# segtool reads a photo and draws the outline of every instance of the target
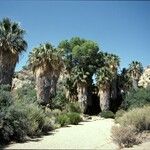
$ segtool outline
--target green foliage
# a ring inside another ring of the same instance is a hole
[[[70,122],[69,118],[67,114],[62,114],[58,116],[56,121],[62,126],[65,126],[69,124]]]
[[[9,91],[9,89],[10,87],[6,85],[1,85],[0,88],[0,110],[5,109],[6,107],[6,109],[12,104],[13,100],[11,95]]]
[[[74,112],[71,112],[66,115],[69,117],[69,123],[72,124],[77,125],[81,120],[82,122],[82,120],[79,114]]]
[[[39,135],[48,131],[52,129],[51,126],[48,116],[47,117],[43,110],[42,108],[41,108],[35,103],[29,101],[19,100],[12,100],[12,96],[11,93],[5,90],[1,90],[5,88],[0,88],[0,93],[1,91],[0,98],[1,101],[0,106],[1,110],[0,113],[0,139],[1,139],[0,143],[2,144],[12,141],[10,140],[20,141],[24,141],[28,135],[29,136],[31,137]],[[23,93],[20,93],[20,95],[23,95],[24,91],[23,89]]]
[[[24,86],[20,88],[15,90],[14,96],[16,100],[22,101],[28,103],[33,103],[37,102],[36,96],[36,92],[35,87],[33,84],[24,84],[26,85],[22,85]]]
[[[1,50],[2,50],[8,53],[9,52],[11,52],[13,54],[18,54],[25,50],[26,50],[27,46],[27,44],[25,40],[24,41],[24,36],[25,32],[20,26],[17,22],[14,22],[9,19],[9,18],[5,18],[1,21],[0,22],[0,36],[1,46]]]
[[[143,88],[140,88],[136,90],[132,90],[128,93],[130,94],[126,94],[125,101],[125,109],[131,109],[137,107],[142,107],[142,106],[150,104],[150,87],[146,88],[147,89]]]
[[[79,82],[84,82],[90,84],[88,85],[92,85],[92,76],[95,72],[98,65],[99,66],[101,61],[101,57],[97,43],[94,42],[89,40],[82,39],[78,37],[73,37],[72,39],[63,41],[59,44],[59,49],[60,47],[63,51],[63,59],[65,63],[65,67],[67,72],[71,77],[72,80],[73,78],[73,83],[75,84],[70,84],[71,81],[67,83],[70,85],[66,87],[69,87],[69,92],[71,93],[76,85]]]
[[[33,71],[34,72],[36,68],[38,68],[40,66],[45,67],[43,66],[47,67],[48,70],[53,69],[53,72],[56,68],[56,70],[60,71],[63,65],[62,61],[61,60],[61,54],[60,49],[57,49],[52,46],[52,44],[47,42],[48,43],[42,44],[40,44],[40,46],[36,48],[33,49],[31,53],[30,51],[29,57],[29,61],[28,59],[29,65],[29,67],[31,67]]]
[[[130,125],[135,127],[138,131],[149,130],[150,130],[150,106],[145,106],[142,108],[137,108],[133,109],[126,113],[121,117],[117,119],[117,121],[120,125],[125,126],[126,126]]]
[[[68,102],[68,101],[65,96],[63,92],[61,91],[57,91],[57,92],[56,96],[52,99],[52,104],[51,102],[52,109],[60,109],[60,110],[64,109],[66,105]]]
[[[141,141],[137,138],[137,134],[135,128],[131,126],[126,127],[114,126],[112,128],[112,138],[115,143],[119,145],[120,148],[127,147],[131,147],[136,144],[139,144],[140,142]]]
[[[100,116],[104,118],[114,118],[115,116],[115,114],[111,111],[104,111],[100,113]]]
[[[61,126],[65,126],[69,124],[72,124],[76,125],[82,120],[79,114],[74,112],[70,112],[68,113],[64,113],[60,115],[57,117],[57,121]]]
[[[78,103],[76,102],[72,103],[74,102],[70,103],[66,106],[66,110],[69,112],[72,112],[81,113],[81,109]]]

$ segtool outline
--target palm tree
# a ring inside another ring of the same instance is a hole
[[[125,93],[123,94],[127,93],[132,86],[131,78],[130,77],[128,71],[128,69],[124,68],[123,68],[120,75],[118,75],[118,81],[119,79],[118,83],[119,81],[119,86],[121,93]]]
[[[111,70],[111,69],[106,66],[103,67],[97,70],[96,74],[96,78],[98,89],[99,90],[98,95],[100,98],[100,107],[102,111],[104,111],[109,110],[110,106],[110,91],[111,83],[113,78],[113,74]]]
[[[51,98],[55,97],[56,95],[57,82],[59,78],[60,74],[61,71],[64,66],[64,64],[61,58],[61,53],[58,52],[60,52],[57,48],[57,51],[55,53],[55,58],[56,58],[53,63],[54,63],[53,74],[52,72],[51,86],[50,92],[51,94]]]
[[[34,48],[32,52],[30,53],[29,58],[29,65],[32,69],[35,75],[36,79],[37,101],[42,105],[45,105],[49,103],[51,97],[52,91],[55,91],[56,86],[59,73],[62,63],[61,64],[61,59],[58,54],[56,49],[49,43],[45,43],[47,44],[39,44],[41,45],[37,48]],[[53,81],[55,77],[55,79],[57,80]]]
[[[89,72],[84,71],[82,67],[81,69],[76,67],[74,71],[74,82],[75,80],[74,85],[78,86],[77,87],[77,93],[78,101],[80,105],[80,107],[83,113],[85,113],[86,112],[89,101],[88,92],[88,84]]]
[[[132,80],[132,87],[135,89],[139,88],[138,87],[138,82],[141,75],[143,71],[143,67],[141,63],[137,61],[132,61],[131,65],[130,63],[129,66],[128,72]]]
[[[24,38],[25,31],[20,27],[18,23],[14,22],[13,22],[9,19],[8,18],[4,18],[1,22],[0,20],[0,85],[3,84],[7,84],[11,86],[12,84],[12,77],[13,77],[16,64],[19,60],[19,56],[22,52],[26,50],[27,46],[27,44]]]
[[[120,61],[119,57],[117,55],[111,54],[107,54],[104,59],[105,59],[106,65],[108,65],[108,66],[113,74],[113,78],[111,88],[111,97],[112,99],[116,99],[117,97],[117,73]]]

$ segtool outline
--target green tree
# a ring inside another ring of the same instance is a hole
[[[0,22],[0,85],[3,84],[9,84],[11,87],[12,83],[12,77],[13,77],[16,64],[19,60],[19,56],[22,52],[26,50],[27,46],[27,44],[24,38],[25,31],[21,28],[19,24],[15,22],[12,22],[9,18],[5,18],[1,21]]]
[[[45,105],[49,103],[52,96],[52,91],[56,91],[56,86],[59,74],[61,70],[62,64],[61,58],[57,49],[56,49],[49,43],[45,43],[47,44],[40,44],[40,46],[36,48],[33,49],[29,56],[29,65],[32,69],[36,77],[36,82],[37,98],[38,102],[42,105]]]
[[[85,112],[88,104],[89,106],[91,102],[90,97],[90,87],[92,84],[92,77],[95,72],[96,71],[98,58],[97,58],[99,50],[99,49],[98,45],[94,42],[89,40],[82,39],[78,37],[75,37],[70,40],[71,41],[66,40],[61,42],[59,45],[60,48],[63,48],[64,52],[64,57],[66,69],[69,74],[68,77],[74,79],[74,83],[73,85],[77,87],[77,91],[78,101],[80,102],[83,112]],[[68,68],[68,64],[70,64],[69,66]],[[69,55],[68,53],[69,50]]]

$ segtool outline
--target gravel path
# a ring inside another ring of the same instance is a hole
[[[43,138],[38,138],[37,140],[28,142],[26,143],[18,143],[12,144],[7,147],[7,149],[118,149],[118,148],[111,140],[111,128],[114,123],[112,119],[99,119],[95,117],[92,117],[92,120],[90,120],[86,122],[82,122],[78,125],[71,125],[68,127],[57,129],[50,133],[50,135],[46,136],[41,137]]]

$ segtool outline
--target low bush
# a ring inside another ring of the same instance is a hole
[[[65,126],[71,124],[77,125],[81,120],[82,122],[82,117],[81,119],[80,114],[73,112],[69,112],[71,113],[65,113],[58,116],[56,120],[61,126]]]
[[[81,109],[78,103],[77,102],[74,102],[70,103],[66,105],[66,109],[68,112],[72,112],[81,113]]]
[[[62,126],[65,126],[69,124],[70,122],[69,118],[67,114],[62,114],[58,116],[56,121]]]
[[[144,107],[142,106],[150,104],[150,94],[149,90],[150,92],[150,87],[146,88],[140,88],[136,90],[133,90],[133,89],[126,94],[125,99],[125,103],[124,101],[125,105],[125,109],[130,109],[138,107]]]
[[[127,147],[131,147],[135,144],[139,144],[140,142],[139,137],[138,139],[137,133],[134,127],[132,126],[125,127],[119,126],[113,126],[112,129],[112,138],[115,143],[119,145],[120,148]]]
[[[33,84],[27,84],[23,85],[23,87],[16,89],[13,93],[14,99],[16,100],[25,102],[30,103],[36,103],[37,101],[36,94],[35,85]]]
[[[126,111],[122,109],[121,109],[117,111],[115,115],[115,121],[120,117],[122,117],[125,112],[126,114]]]
[[[67,106],[65,105],[69,102],[68,101],[63,93],[64,92],[58,91],[56,96],[52,99],[51,106],[52,109],[58,109],[62,110]]]
[[[4,144],[9,142],[12,140],[18,141],[20,142],[25,140],[27,136],[33,137],[41,134],[47,132],[52,129],[51,126],[51,124],[48,117],[44,112],[45,111],[36,104],[38,103],[32,103],[34,102],[29,103],[29,101],[17,100],[13,100],[11,93],[4,89],[0,88],[0,110],[1,108],[0,115],[0,144]]]
[[[125,126],[126,126],[130,125],[135,127],[138,131],[149,130],[150,130],[150,106],[145,106],[142,108],[136,108],[131,110],[126,113],[121,117],[117,119],[117,121],[120,125]]]
[[[104,118],[115,118],[115,114],[111,111],[104,111],[100,113],[100,116]]]
[[[82,120],[79,114],[74,112],[70,112],[72,113],[68,113],[67,115],[69,118],[69,123],[72,124],[77,125],[81,120],[82,122]]]

